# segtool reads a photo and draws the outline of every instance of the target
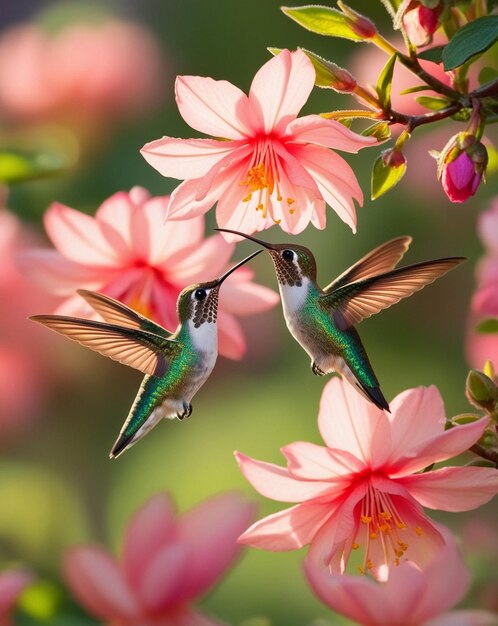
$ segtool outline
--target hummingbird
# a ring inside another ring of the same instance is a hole
[[[271,244],[238,231],[218,227],[218,231],[231,233],[253,241],[264,247],[269,252],[275,267],[286,324],[291,334],[311,358],[311,367],[314,374],[320,376],[334,372],[341,374],[346,380],[357,388],[361,394],[380,408],[389,411],[389,407],[355,326],[363,320],[411,295],[437,279],[465,260],[465,257],[451,257],[431,260],[395,269],[412,241],[411,237],[403,236],[392,239],[372,250],[323,289],[318,286],[316,261],[311,251],[306,247],[294,244]]]
[[[179,324],[175,332],[171,332],[118,301],[103,294],[81,289],[77,291],[104,320],[104,322],[56,315],[36,315],[29,318],[103,355],[139,370],[146,374],[133,404],[109,456],[115,458],[142,438],[163,418],[183,420],[192,413],[191,399],[205,382],[213,370],[217,357],[217,321],[219,289],[225,279],[237,269],[262,251],[258,250],[235,265],[216,280],[190,285],[179,294],[176,304]]]

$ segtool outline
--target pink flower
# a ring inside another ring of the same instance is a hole
[[[26,571],[11,569],[0,574],[0,626],[11,626],[13,623],[11,619],[11,614],[17,602],[20,595],[23,591],[32,581],[32,575]]]
[[[437,6],[433,8],[426,7],[418,1],[412,1],[409,5],[402,18],[403,24],[409,39],[416,47],[428,45],[432,40],[432,36],[439,26],[439,17],[443,8],[442,6]]]
[[[251,233],[279,224],[284,231],[296,234],[302,231],[310,221],[318,228],[325,228],[325,203],[329,204],[352,229],[356,228],[355,198],[361,205],[363,196],[354,172],[344,160],[328,148],[333,148],[356,153],[359,149],[375,143],[375,139],[357,135],[338,122],[311,115],[296,119],[314,85],[315,73],[312,63],[302,51],[290,52],[285,50],[265,64],[254,77],[248,96],[228,82],[193,76],[178,76],[176,83],[176,98],[181,115],[189,125],[200,131],[222,139],[180,139],[165,137],[147,144],[142,149],[143,157],[164,176],[186,180],[172,194],[169,212],[171,219],[182,219],[203,214],[217,201],[217,221],[219,226]]]
[[[446,543],[436,554],[433,560],[422,571],[413,561],[406,561],[390,573],[389,579],[383,583],[377,583],[367,577],[331,575],[327,568],[320,567],[308,561],[306,565],[306,574],[311,585],[321,600],[333,610],[364,626],[497,626],[497,616],[484,611],[472,611],[468,610],[445,612],[460,600],[468,589],[470,581],[468,572],[462,562],[452,538],[447,533],[445,539]]]
[[[75,124],[98,120],[112,121],[148,108],[157,103],[160,95],[158,90],[159,78],[163,72],[160,50],[151,33],[136,24],[118,20],[108,20],[97,24],[74,23],[67,25],[51,37],[35,25],[25,24],[7,29],[0,39],[0,109],[6,117],[18,121],[43,121],[53,118],[63,118]]]
[[[411,389],[397,396],[391,404],[391,414],[378,409],[341,380],[334,378],[326,385],[321,401],[318,424],[327,448],[299,441],[281,449],[289,465],[285,468],[255,460],[241,454],[236,454],[243,474],[262,495],[279,501],[294,502],[298,505],[258,521],[238,539],[242,543],[269,550],[292,550],[311,543],[308,560],[329,566],[332,571],[344,572],[352,550],[358,550],[364,562],[359,571],[371,571],[378,579],[385,579],[390,568],[407,558],[420,565],[426,564],[443,543],[441,533],[425,514],[421,506],[448,511],[470,510],[488,501],[498,490],[498,473],[491,468],[473,467],[448,467],[420,473],[425,467],[466,451],[482,434],[488,422],[487,418],[446,431],[444,408],[440,395],[435,387]]]
[[[74,595],[91,614],[113,626],[218,626],[219,622],[209,619],[190,608],[190,603],[213,587],[233,562],[239,550],[236,541],[237,536],[253,517],[253,506],[243,501],[236,493],[217,495],[176,518],[173,505],[165,493],[153,497],[136,513],[129,523],[124,539],[121,557],[119,561],[99,547],[86,546],[72,549],[66,556],[63,565],[64,576]]]
[[[219,235],[204,239],[204,220],[202,216],[186,221],[164,223],[170,197],[151,197],[145,189],[136,186],[129,193],[119,192],[107,199],[92,217],[55,202],[46,212],[44,220],[46,230],[57,250],[36,249],[24,254],[22,266],[26,273],[48,290],[57,295],[69,297],[56,311],[60,314],[88,317],[93,313],[79,296],[73,294],[77,288],[85,288],[102,292],[127,304],[172,330],[177,327],[176,300],[181,290],[187,285],[217,277],[226,269],[234,248]],[[241,358],[245,349],[245,340],[236,316],[248,315],[269,309],[278,302],[277,293],[251,281],[253,274],[248,268],[242,268],[226,281],[220,296],[219,329],[219,353],[233,359]]]

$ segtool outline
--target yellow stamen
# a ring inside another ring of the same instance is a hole
[[[286,201],[288,205],[290,205],[294,204],[295,200],[295,199],[289,197]]]
[[[361,575],[365,575],[365,571],[363,567],[362,566],[358,566],[358,570]]]
[[[378,536],[376,532],[371,532],[370,535],[370,539],[374,540],[377,539],[377,535]]]
[[[420,526],[416,526],[418,527],[415,527],[415,532],[419,537],[423,535],[423,530]]]
[[[372,517],[365,515],[361,515],[360,519],[361,523],[366,524],[370,524],[372,521]]]
[[[352,549],[355,550],[357,550],[359,548],[359,544],[355,542],[352,545]]]

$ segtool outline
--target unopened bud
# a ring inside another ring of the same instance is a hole
[[[377,29],[374,23],[370,19],[355,11],[340,0],[338,0],[338,5],[342,11],[348,18],[349,25],[354,32],[365,39],[372,39],[377,33]]]
[[[483,373],[476,370],[470,370],[466,383],[466,395],[470,403],[479,408],[483,409],[489,413],[493,412],[495,407],[495,402],[498,398],[498,390],[496,384],[487,376]]]
[[[396,168],[400,167],[406,164],[406,159],[402,152],[395,147],[390,149],[389,149],[382,152],[382,160],[385,166]]]
[[[331,88],[338,92],[349,93],[353,92],[357,86],[355,78],[345,69],[311,51],[301,48],[311,61],[315,69],[316,76],[315,85],[326,88]]]
[[[406,6],[402,19],[403,26],[411,42],[418,47],[425,46],[431,42],[433,33],[436,31],[440,24],[439,19],[443,8],[438,1],[434,1],[419,2],[415,0]]]
[[[443,189],[451,202],[460,203],[465,201],[476,193],[486,169],[488,161],[488,154],[485,147],[472,133],[462,132],[451,138],[439,156],[438,163],[438,175],[441,179]]]

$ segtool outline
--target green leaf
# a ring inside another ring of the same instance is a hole
[[[372,172],[371,185],[371,199],[375,200],[384,194],[396,185],[401,179],[405,173],[406,169],[406,163],[403,164],[396,167],[389,165],[385,165],[381,154],[375,161]]]
[[[498,69],[491,67],[487,66],[482,69],[479,74],[478,79],[481,85],[485,84],[494,80],[498,77]]]
[[[418,86],[411,87],[404,90],[400,92],[400,95],[406,95],[412,93],[414,93],[427,90],[431,90],[431,87],[427,85],[416,85]]]
[[[446,46],[441,44],[440,46],[436,46],[418,53],[417,55],[419,59],[430,61],[436,63],[441,63],[442,59],[442,55],[444,50]]]
[[[391,134],[390,127],[386,122],[378,122],[368,127],[362,131],[361,135],[366,136],[372,136],[376,138],[378,142],[384,141],[390,138]]]
[[[334,63],[304,48],[298,48],[306,54],[311,61],[314,67],[316,75],[315,82],[316,86],[324,88],[331,88],[340,92],[352,92],[356,86],[356,80],[348,71]]]
[[[48,154],[32,153],[12,151],[0,151],[0,183],[8,185],[35,180],[60,174],[63,170],[63,163],[59,157],[53,154]]]
[[[476,421],[482,417],[480,415],[472,414],[462,414],[452,418],[451,421],[455,424],[462,425],[475,422]]]
[[[456,33],[445,48],[442,55],[445,71],[453,69],[462,65],[472,57],[485,51],[498,40],[498,15],[487,15],[467,24]]]
[[[360,41],[364,40],[363,35],[359,34],[351,27],[349,18],[341,12],[336,9],[323,6],[304,6],[300,7],[281,7],[282,12],[295,21],[304,28],[320,35],[338,37],[348,39],[354,41]]]
[[[490,334],[498,332],[498,318],[487,318],[480,322],[476,327],[477,332],[484,334]]]
[[[430,110],[436,111],[441,110],[445,108],[449,105],[449,101],[445,98],[424,96],[420,96],[416,98],[417,102],[426,108]]]
[[[394,67],[397,58],[397,54],[393,54],[386,63],[380,74],[377,82],[376,89],[381,105],[384,110],[389,110],[391,101],[391,91]]]

